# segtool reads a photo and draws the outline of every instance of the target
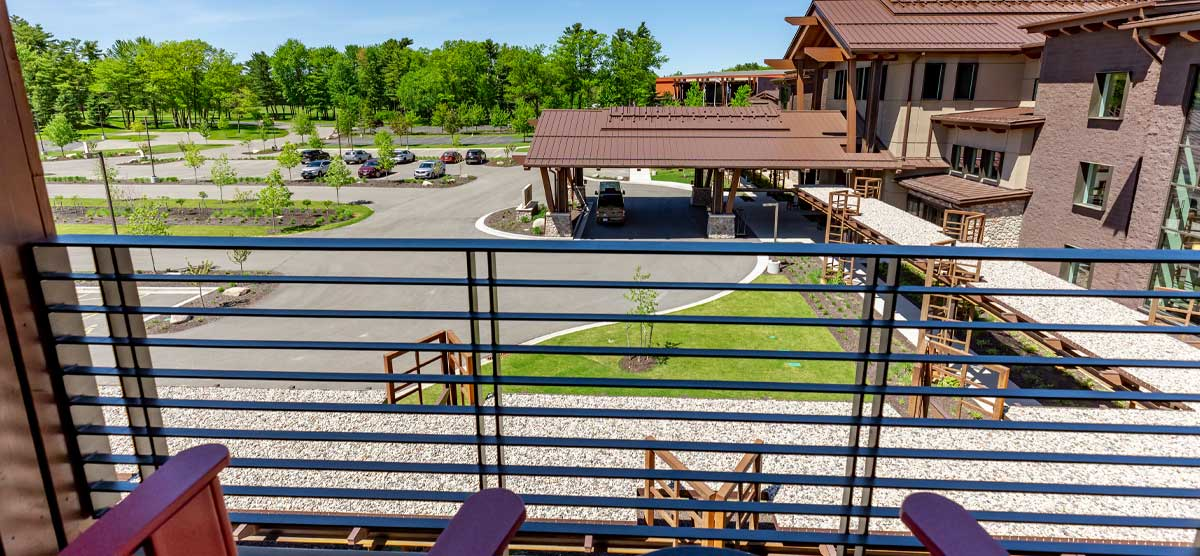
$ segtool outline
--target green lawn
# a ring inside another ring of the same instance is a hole
[[[182,150],[178,144],[160,144],[151,146],[153,154],[171,154],[180,153]],[[107,156],[134,155],[138,149],[137,147],[127,147],[125,148],[103,149],[102,152]],[[228,145],[196,143],[199,150],[207,150],[230,146]],[[46,156],[53,157],[63,157],[64,155],[61,150],[51,148],[47,144]],[[73,153],[83,155],[83,150],[68,150],[64,153],[69,154]]]
[[[237,236],[242,237],[270,235],[272,231],[269,226],[243,225],[173,225],[169,227],[170,235],[183,236],[205,236],[214,237]],[[345,208],[353,214],[351,219],[315,227],[286,227],[273,235],[279,235],[335,229],[360,222],[373,214],[373,210],[363,205],[335,205],[334,208]],[[78,224],[56,223],[57,234],[89,234],[110,235],[112,231],[111,224]],[[107,201],[103,199],[65,199],[56,196],[51,202],[56,205],[61,203],[68,205],[107,208]],[[240,203],[233,201],[219,201],[210,199],[204,201],[204,207],[209,208],[232,209],[245,208],[254,204]],[[200,206],[200,199],[184,199],[182,206],[171,199],[166,202],[167,206],[173,208],[191,208]],[[314,202],[310,207],[314,209],[325,208],[324,203]],[[127,234],[127,227],[119,224],[118,233]],[[292,202],[296,208],[307,208],[299,202]]]
[[[847,362],[769,360],[735,360],[692,358],[672,358],[650,371],[635,373],[622,370],[616,356],[564,356],[537,354],[517,354],[503,357],[502,374],[521,376],[755,381],[760,382],[801,382],[847,384],[854,380],[854,365]],[[678,324],[659,324],[655,330],[656,345],[667,343],[682,348],[718,348],[770,350],[842,351],[829,329],[821,327]],[[687,315],[726,315],[780,317],[814,317],[813,311],[798,293],[766,292],[735,292],[720,299],[676,314]],[[826,394],[706,390],[563,387],[530,387],[508,386],[504,392],[549,394],[798,400],[844,400],[845,396]],[[625,324],[614,324],[582,331],[549,340],[544,345],[567,346],[626,346]],[[785,283],[786,277],[765,275],[755,281],[761,283]],[[426,399],[436,399],[442,388],[436,385],[426,389]],[[406,403],[416,403],[413,396]]]
[[[685,169],[674,168],[670,169],[661,169],[654,171],[653,180],[665,181],[689,184],[693,184],[694,174],[694,169]]]
[[[215,226],[193,225],[170,226],[170,235],[181,236],[197,236],[220,237],[232,236],[243,237],[268,235],[269,227],[265,226]],[[68,224],[58,223],[55,228],[59,235],[78,234],[111,235],[112,231],[111,224]],[[128,235],[128,227],[124,225],[118,225],[119,234]]]

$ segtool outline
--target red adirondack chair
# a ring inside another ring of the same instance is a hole
[[[906,497],[901,506],[900,519],[929,552],[933,556],[1009,556],[1008,552],[995,541],[962,506],[949,499],[933,493],[916,493]]]
[[[229,463],[229,452],[223,445],[210,444],[183,451],[172,458],[61,552],[59,556],[131,556],[144,548],[146,556],[236,556],[238,552],[217,476]],[[517,495],[502,489],[489,489],[469,497],[435,543],[430,556],[495,556],[503,553],[526,518],[524,504]]]

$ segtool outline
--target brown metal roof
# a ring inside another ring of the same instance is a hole
[[[1148,29],[1152,32],[1169,28],[1173,31],[1193,31],[1200,30],[1200,8],[1196,11],[1152,17],[1139,21],[1127,23],[1120,26],[1120,29]]]
[[[1056,14],[1072,14],[1084,11],[1110,8],[1127,4],[1129,0],[960,0],[949,1],[930,0],[814,0],[811,13],[819,18],[823,25],[801,27],[789,48],[789,58],[802,46],[819,46],[827,42],[819,37],[827,29],[832,42],[849,53],[915,51],[950,51],[1017,52],[1041,41],[1041,35],[1032,36],[1021,27],[1034,24]]]
[[[942,124],[963,127],[980,127],[992,129],[1011,129],[1041,126],[1045,120],[1045,116],[1035,115],[1033,107],[1012,107],[1005,108],[958,112],[933,116],[931,120]]]
[[[1032,191],[1008,189],[997,186],[993,186],[947,174],[916,177],[902,180],[898,183],[911,191],[921,194],[958,206],[968,206],[1005,201],[1025,199],[1031,197]]]
[[[672,168],[847,169],[895,169],[900,166],[889,153],[847,153],[845,149],[845,120],[839,111],[781,111],[773,105],[755,105],[750,107],[623,107],[593,110],[546,110],[540,116],[524,166],[531,167],[639,168]]]

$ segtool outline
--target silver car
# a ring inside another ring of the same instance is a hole
[[[361,164],[372,158],[370,154],[364,150],[359,149],[347,151],[341,156],[343,161],[348,164]]]
[[[331,162],[327,160],[318,160],[310,162],[303,167],[301,171],[301,177],[306,180],[311,180],[323,177],[327,174],[331,164]]]
[[[417,161],[416,160],[416,155],[409,150],[401,150],[396,152],[392,159],[395,164],[405,164]]]
[[[445,175],[445,164],[440,161],[427,160],[421,162],[414,172],[414,178],[419,179],[431,179],[441,177]]]

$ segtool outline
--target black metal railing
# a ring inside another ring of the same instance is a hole
[[[1003,296],[1086,304],[1108,299],[1200,298],[1200,292],[995,288],[985,281],[967,286],[903,285],[901,261],[962,260],[1143,264],[1200,263],[1200,253],[1189,251],[1117,251],[728,243],[286,239],[65,236],[29,249],[30,274],[40,285],[48,352],[61,372],[57,386],[83,499],[100,513],[178,450],[200,442],[226,442],[234,453],[225,480],[234,522],[281,529],[435,530],[445,524],[443,507],[491,485],[513,488],[532,509],[522,534],[719,542],[745,547],[833,545],[841,550],[908,549],[920,546],[898,524],[898,494],[937,490],[961,501],[1001,536],[1009,549],[1021,553],[1192,554],[1188,531],[1199,527],[1199,388],[1168,391],[1032,382],[1009,388],[909,379],[928,367],[995,365],[1057,373],[1080,367],[1104,373],[1200,374],[1200,356],[1143,355],[1134,346],[1143,338],[1200,334],[1200,326],[1148,326],[1131,322],[1056,322],[902,319],[905,296],[958,295],[981,311]],[[430,345],[385,336],[397,322],[460,330],[464,344],[438,344],[437,351],[470,354],[475,373],[405,375],[404,382],[470,391],[469,403],[457,405],[384,404],[379,389],[392,377],[358,363],[382,351],[430,351]],[[642,314],[628,313],[618,294],[631,288],[667,292],[732,292],[834,296],[857,303],[858,315]],[[798,266],[825,255],[859,262],[859,283],[810,283],[799,273],[774,281],[626,280],[597,270],[680,260],[708,269],[713,261],[746,267],[764,255]],[[1121,355],[1050,349],[957,353],[897,348],[903,330],[1015,334],[1113,334]],[[351,261],[319,272],[185,275],[139,270],[144,249],[201,257],[228,249],[321,254],[321,260]],[[618,345],[560,340],[520,344],[540,332],[579,324],[614,323],[723,327],[711,345]],[[280,288],[255,307],[141,304],[157,284],[221,285],[229,282]],[[583,366],[596,357],[723,362],[720,377],[593,373]],[[754,326],[857,331],[857,350],[787,344],[775,349],[746,348],[739,339],[762,331]],[[1033,413],[996,420],[909,413],[914,400],[996,399]],[[699,485],[683,496],[649,497],[654,480],[673,487],[697,482],[759,484],[775,494],[752,500],[698,498]],[[845,365],[842,382],[802,373],[742,376],[755,360],[794,365]],[[163,336],[146,333],[150,315],[180,315],[262,326],[213,324]],[[649,516],[666,514],[771,517],[753,530],[723,521],[668,523]],[[311,338],[305,328],[330,319],[363,327],[368,336]],[[686,468],[642,465],[642,457],[667,452],[702,464]],[[366,306],[340,306],[342,292],[367,287],[377,301]],[[727,457],[761,454],[763,471],[734,471]],[[313,297],[279,306],[287,289],[304,287]],[[391,256],[398,272],[359,272]],[[597,276],[580,275],[579,261],[596,261]],[[77,286],[92,288],[100,299],[80,300]],[[281,394],[310,389],[330,399]],[[271,427],[282,414],[296,426]]]

